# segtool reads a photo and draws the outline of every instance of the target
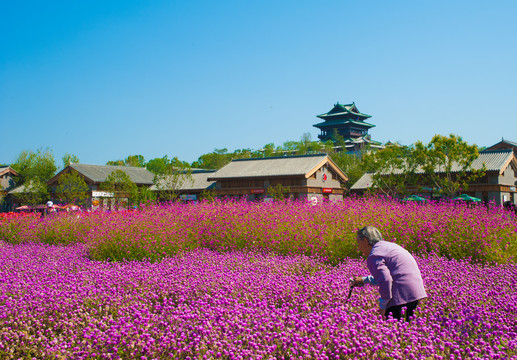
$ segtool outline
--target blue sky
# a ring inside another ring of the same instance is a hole
[[[517,119],[514,108],[517,101],[517,2],[513,1],[292,1],[90,1],[0,2],[0,124],[2,131],[0,163],[12,163],[21,150],[52,149],[57,161],[67,152],[77,155],[82,163],[101,164],[137,153],[149,159],[166,155],[191,162],[216,148],[257,149],[270,142],[280,145],[286,140],[298,140],[307,131],[317,140],[316,116],[331,109],[334,104],[355,102],[359,110],[373,116],[369,121],[377,126],[370,131],[374,140],[410,144],[418,140],[428,142],[434,134],[458,134],[470,143],[489,146],[505,138],[517,142]]]

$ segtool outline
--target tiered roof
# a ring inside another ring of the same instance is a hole
[[[314,125],[312,126],[319,128],[332,128],[332,127],[345,125],[347,124],[354,125],[368,129],[369,128],[375,127],[375,125],[368,123],[364,122],[364,120],[371,117],[371,116],[360,112],[356,107],[355,103],[343,105],[338,102],[334,106],[329,112],[316,116],[326,121]]]
[[[344,105],[337,102],[331,110],[324,114],[318,115],[316,116],[325,120],[345,116],[356,117],[362,119],[370,118],[371,116],[360,112],[357,108],[354,101],[352,104],[348,104]]]

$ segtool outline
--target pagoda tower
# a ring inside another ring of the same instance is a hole
[[[355,103],[344,105],[338,103],[330,110],[326,113],[316,116],[324,121],[313,126],[321,130],[321,134],[317,137],[323,142],[330,140],[336,143],[335,134],[342,136],[345,143],[346,149],[340,149],[347,151],[357,151],[363,148],[367,145],[374,148],[383,148],[381,142],[373,141],[368,133],[369,129],[376,126],[364,121],[372,116],[360,112],[356,107]]]

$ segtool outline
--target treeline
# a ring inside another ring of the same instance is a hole
[[[419,141],[411,145],[387,144],[383,150],[371,151],[367,147],[358,152],[352,153],[346,152],[343,138],[334,133],[336,141],[321,142],[312,140],[309,134],[304,134],[299,141],[287,141],[281,146],[276,146],[272,143],[267,144],[260,150],[239,149],[229,153],[228,148],[216,149],[210,153],[201,155],[196,161],[189,163],[174,157],[164,156],[147,160],[141,155],[129,155],[126,159],[108,161],[105,165],[145,167],[156,175],[155,183],[163,186],[164,191],[176,187],[183,181],[187,181],[192,169],[220,169],[234,159],[327,153],[350,179],[344,186],[349,189],[365,172],[372,173],[372,190],[390,195],[403,194],[412,186],[417,186],[422,183],[422,175],[425,175],[425,182],[446,195],[453,195],[460,189],[468,189],[468,183],[483,175],[483,171],[474,171],[471,167],[472,161],[479,156],[478,146],[467,144],[461,137],[452,134],[448,136],[435,135],[429,143],[425,144]],[[10,166],[20,174],[16,185],[25,185],[35,191],[44,194],[45,183],[56,174],[58,169],[52,150],[47,148],[34,151],[22,151]],[[62,158],[62,168],[80,161],[76,155],[67,153]],[[178,174],[187,174],[186,180]]]

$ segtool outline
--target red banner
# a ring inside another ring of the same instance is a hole
[[[251,193],[254,194],[260,194],[265,193],[265,189],[251,189]]]
[[[322,191],[323,193],[328,194],[332,193],[333,191],[333,189],[331,188],[323,188]]]

